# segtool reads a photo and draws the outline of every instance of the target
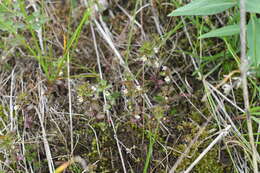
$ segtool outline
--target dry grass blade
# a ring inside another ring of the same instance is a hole
[[[42,138],[44,146],[44,147],[46,154],[48,164],[49,172],[54,172],[54,166],[52,158],[52,156],[48,140],[47,139],[47,135],[44,124],[45,116],[46,103],[46,99],[44,95],[44,90],[41,82],[40,81],[38,85],[39,103],[39,108],[35,107],[34,108],[37,114],[39,119],[42,132]]]

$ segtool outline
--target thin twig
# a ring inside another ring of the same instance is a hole
[[[247,118],[247,124],[249,136],[250,143],[252,148],[252,152],[253,166],[254,173],[258,173],[257,156],[257,151],[255,147],[254,140],[252,124],[251,116],[249,111],[250,107],[249,102],[249,97],[247,85],[247,79],[248,65],[248,61],[246,57],[246,15],[245,4],[245,0],[240,0],[240,30],[241,50],[241,63],[240,68],[242,81],[243,93],[244,103],[246,116]]]

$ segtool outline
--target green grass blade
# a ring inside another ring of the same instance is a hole
[[[149,147],[148,152],[146,158],[145,167],[144,165],[143,173],[147,173],[149,165],[152,155],[153,150],[153,146],[155,142],[155,139],[154,139],[151,131],[148,131],[149,139]]]
[[[190,3],[182,7],[175,10],[168,15],[169,16],[174,16],[193,15],[211,15],[219,13],[224,11],[230,8],[235,6],[237,3],[236,1],[232,0],[195,0]]]
[[[230,25],[228,26],[227,26],[214,30],[200,36],[199,39],[214,37],[221,37],[235,35],[240,33],[240,29],[239,25]]]
[[[260,65],[260,59],[257,57],[260,57],[260,49],[258,49],[257,45],[260,45],[260,19],[258,19],[254,17],[252,17],[249,22],[247,29],[247,34],[248,50],[248,57],[250,62],[253,67],[256,67]]]

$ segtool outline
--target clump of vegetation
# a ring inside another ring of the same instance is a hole
[[[239,26],[238,3],[232,0],[195,0],[187,4],[180,0],[172,1],[165,0],[143,1],[119,1],[97,0],[86,1],[68,0],[51,1],[3,0],[0,4],[0,89],[1,93],[0,98],[0,170],[7,172],[90,172],[125,172],[181,172],[191,168],[192,172],[248,172],[257,170],[258,137],[259,116],[259,102],[258,71],[259,65],[257,44],[259,40],[258,32],[259,26],[258,14],[260,10],[253,0],[246,2],[246,11],[249,15],[246,22],[248,70],[249,104],[244,108],[244,92],[241,87],[242,78],[238,75],[246,73],[241,71],[240,48]]]

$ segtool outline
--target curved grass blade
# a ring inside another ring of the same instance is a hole
[[[175,16],[194,15],[211,15],[219,13],[225,11],[225,10],[235,6],[236,4],[237,6],[237,1],[233,0],[195,0],[190,3],[171,12],[168,16]]]
[[[200,36],[199,39],[207,38],[216,37],[221,37],[235,35],[240,33],[240,29],[239,25],[229,25],[215,30],[213,30],[207,33]]]

